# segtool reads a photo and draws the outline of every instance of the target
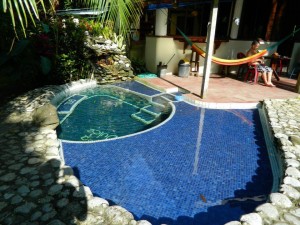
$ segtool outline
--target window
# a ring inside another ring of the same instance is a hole
[[[187,35],[192,36],[207,36],[207,26],[209,21],[211,8],[211,3],[207,1],[205,2],[198,2],[194,4],[185,7],[173,8],[169,9],[169,16],[170,22],[169,31],[169,35],[181,35],[176,28],[177,26],[181,30]],[[219,39],[227,39],[229,36],[232,6],[233,8],[234,4],[232,1],[225,1],[219,3],[218,12],[218,17],[215,37]]]

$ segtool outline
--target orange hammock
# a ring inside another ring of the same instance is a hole
[[[212,56],[212,62],[216,63],[217,64],[230,66],[239,65],[252,62],[256,59],[257,59],[261,57],[267,53],[269,51],[266,49],[256,54],[245,58],[239,59],[224,59]],[[193,44],[192,44],[191,48],[195,51],[201,56],[205,58],[206,53],[200,48],[197,45]]]
[[[293,35],[300,30],[300,28],[296,29],[298,30],[293,30],[295,31],[278,42],[254,55],[246,57],[247,58],[237,59],[224,59],[212,56],[212,62],[216,63],[217,64],[230,66],[239,65],[252,62],[256,59],[260,58],[271,50],[285,41]],[[205,58],[206,52],[202,49],[193,43],[179,28],[177,28],[178,30],[185,39],[190,46],[195,51],[201,56]]]

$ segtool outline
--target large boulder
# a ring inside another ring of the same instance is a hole
[[[59,124],[59,120],[56,107],[49,103],[48,103],[34,110],[33,115],[33,120],[35,124],[39,127],[45,128],[52,129],[54,130]]]

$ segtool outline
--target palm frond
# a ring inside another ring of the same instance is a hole
[[[7,9],[7,1],[3,0],[2,4],[3,12],[5,13]]]
[[[25,19],[25,24],[26,28],[28,25],[26,12],[24,8],[24,5],[22,0],[19,0],[21,10]]]
[[[25,37],[26,35],[24,26],[23,19],[22,14],[21,14],[17,0],[14,0],[14,6],[17,12],[17,15],[19,19],[19,21],[23,30]]]
[[[43,11],[46,12],[43,0],[2,0],[2,9],[4,13],[6,13],[8,9],[12,22],[14,30],[15,28],[16,30],[16,24],[15,17],[17,17],[20,24],[23,30],[25,37],[26,35],[25,30],[28,25],[28,20],[27,15],[29,15],[32,23],[35,25],[35,18],[39,20],[39,14],[37,4],[41,4]],[[49,0],[50,4],[52,4],[50,0]]]
[[[10,0],[8,0],[9,9],[11,16],[13,26],[15,29],[15,26],[14,13],[12,5]]]
[[[113,21],[114,30],[119,34],[127,38],[130,31],[130,24],[138,20],[139,20],[141,13],[142,15],[143,0],[81,0],[80,2],[86,6],[91,8],[95,10],[100,10],[106,13],[104,13],[99,15],[99,21],[104,24],[108,21]]]
[[[33,23],[35,27],[35,21],[31,12],[31,10],[29,6],[27,1],[24,1],[25,6],[28,13],[30,17],[32,22],[33,22]]]
[[[39,16],[37,6],[35,0],[26,0],[24,1],[28,1],[32,9],[33,13],[34,13],[36,18],[39,19]]]

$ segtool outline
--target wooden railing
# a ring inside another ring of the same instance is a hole
[[[189,39],[194,43],[206,43],[206,36],[188,36]],[[185,42],[184,43],[183,53],[185,53],[185,50],[188,46],[188,44],[184,37],[179,35],[174,35],[176,36],[172,36],[174,40],[177,40],[181,42]],[[220,40],[216,39],[214,42],[214,54],[216,51],[220,46],[222,42],[227,42],[230,40]]]

